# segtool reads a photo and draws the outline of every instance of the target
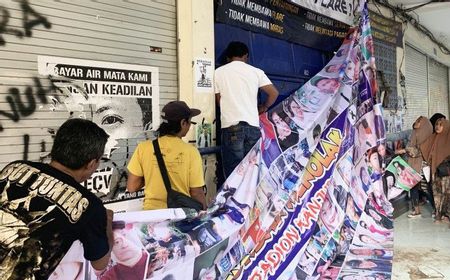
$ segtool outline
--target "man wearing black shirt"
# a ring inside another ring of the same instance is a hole
[[[51,164],[25,161],[16,161],[6,166],[0,174],[0,279],[47,279],[57,266],[75,240],[80,240],[83,245],[84,257],[91,262],[94,269],[101,270],[108,265],[113,240],[111,226],[112,212],[104,207],[99,199],[88,190],[81,186],[80,182],[87,180],[98,167],[108,136],[105,131],[92,122],[80,119],[70,119],[61,126],[56,135],[51,153]]]

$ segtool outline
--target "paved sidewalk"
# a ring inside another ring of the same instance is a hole
[[[442,223],[436,225],[431,217],[431,211],[429,205],[422,206],[422,217],[408,218],[406,213],[394,220],[394,254],[392,280],[445,279],[450,279],[450,228],[448,224]]]

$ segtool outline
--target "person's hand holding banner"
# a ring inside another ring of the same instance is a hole
[[[398,156],[392,160],[388,166],[387,170],[394,174],[396,180],[395,185],[397,188],[401,188],[408,191],[421,181],[422,176],[418,173],[410,166],[399,156]]]

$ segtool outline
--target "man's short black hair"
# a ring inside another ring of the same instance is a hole
[[[51,159],[69,168],[75,170],[79,169],[94,159],[100,159],[103,155],[105,146],[109,136],[104,130],[94,123],[84,119],[74,118],[68,120],[61,125],[56,134],[51,152]]]
[[[229,43],[226,50],[226,57],[230,59],[234,57],[242,57],[250,52],[247,46],[247,45],[239,41],[233,41]]]

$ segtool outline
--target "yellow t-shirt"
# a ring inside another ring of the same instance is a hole
[[[189,188],[194,188],[201,187],[205,185],[203,173],[202,161],[199,151],[193,146],[184,142],[183,140],[175,136],[163,136],[158,139],[161,151],[168,173],[172,189],[184,194],[190,196]],[[159,209],[167,208],[167,194],[154,151],[153,145],[152,141],[146,141],[139,144],[134,153],[127,167],[129,172],[136,176],[144,177],[145,183],[145,187],[144,210]]]

